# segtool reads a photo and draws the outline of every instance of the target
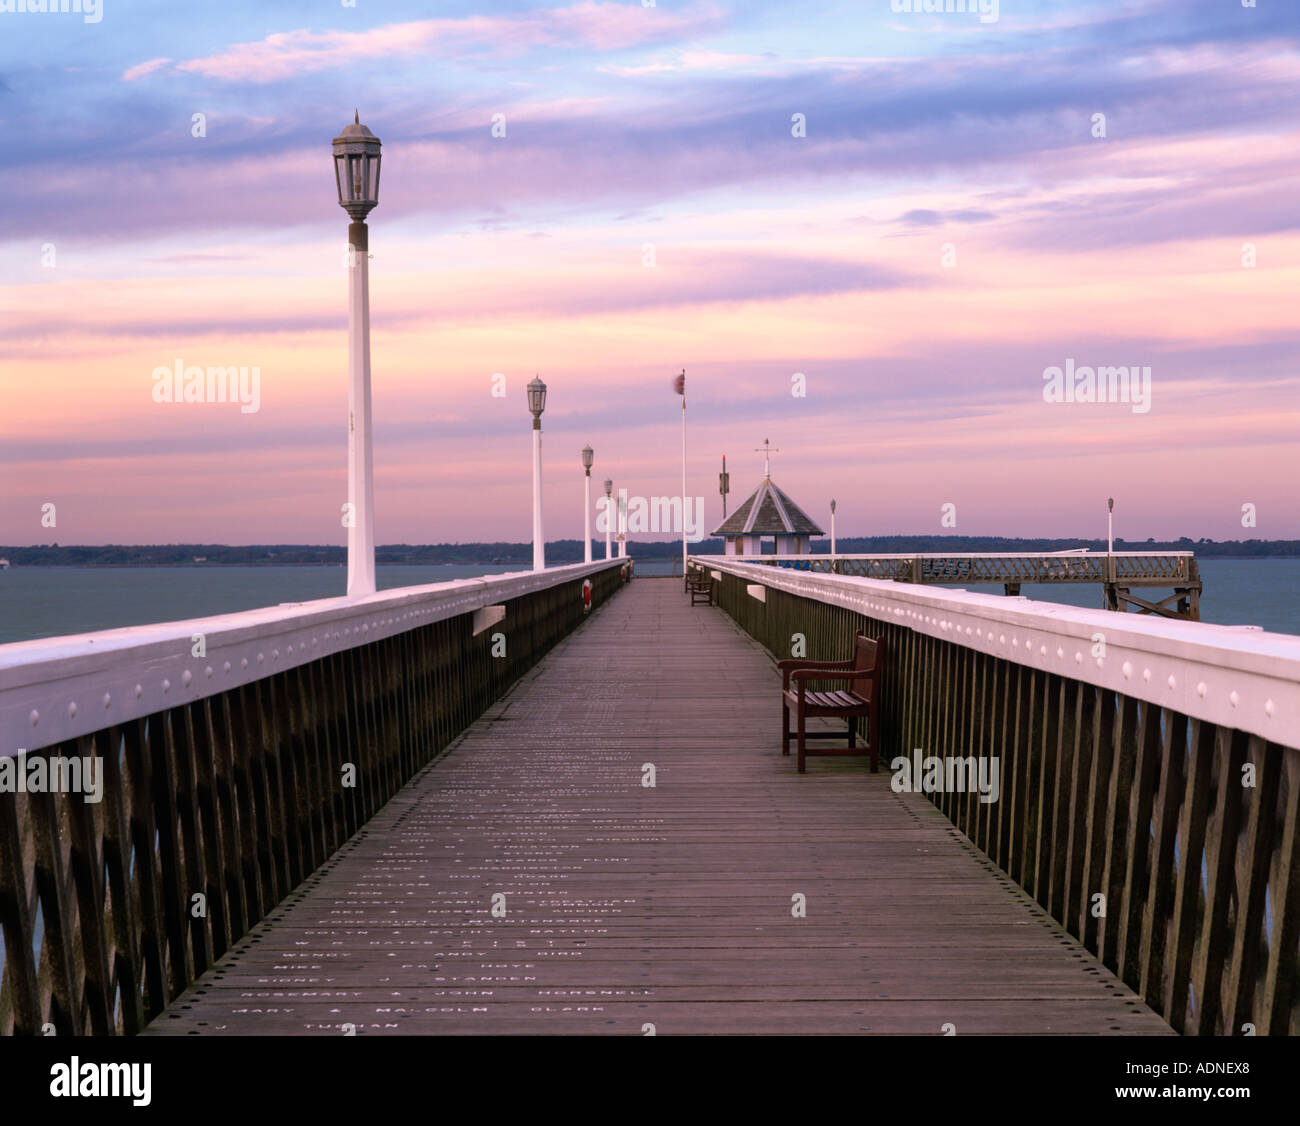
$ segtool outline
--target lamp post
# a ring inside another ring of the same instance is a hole
[[[830,503],[831,519],[831,549],[832,561],[834,561],[836,554],[836,545],[835,516],[837,504],[835,499],[831,499]]]
[[[547,390],[545,383],[537,376],[527,387],[529,409],[533,416],[533,571],[545,570],[545,561],[542,508],[541,416],[544,410]]]
[[[604,479],[604,489],[607,500],[607,504],[605,512],[606,520],[606,560],[612,558],[612,531],[613,517],[612,490],[613,484],[612,479]]]
[[[592,563],[591,526],[591,470],[594,458],[593,449],[588,445],[582,450],[582,462],[584,469],[584,563]]]
[[[349,454],[348,597],[362,597],[376,592],[373,496],[373,467],[368,275],[368,213],[377,205],[382,143],[360,121],[357,113],[332,144],[339,204],[348,212],[349,286]]]
[[[1108,546],[1105,591],[1106,604],[1108,609],[1115,610],[1119,609],[1118,596],[1115,578],[1115,567],[1113,557],[1113,516],[1114,498],[1110,497],[1107,502],[1108,508]]]
[[[618,555],[621,559],[627,555],[626,545],[627,533],[627,496],[626,489],[620,487],[618,503]]]

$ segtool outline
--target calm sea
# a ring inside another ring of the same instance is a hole
[[[0,571],[0,643],[198,617],[343,595],[346,581],[343,567],[235,567],[85,568],[41,566]],[[1209,559],[1198,561],[1205,586],[1201,604],[1203,620],[1223,624],[1256,625],[1270,631],[1300,634],[1300,558],[1266,558],[1253,560]],[[377,585],[382,590],[527,569],[518,565],[458,565],[382,566],[377,569]],[[1025,586],[1021,593],[1032,599],[1101,608],[1100,586]],[[639,560],[636,571],[643,576],[671,574],[672,560]],[[971,590],[1001,593],[1001,587],[966,587]]]

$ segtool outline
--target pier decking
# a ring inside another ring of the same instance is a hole
[[[892,1033],[1171,1034],[1170,1027],[967,841],[925,796],[893,793],[887,768],[871,776],[863,758],[814,758],[802,777],[780,753],[779,677],[767,653],[718,608],[690,607],[678,581],[638,579],[596,611],[406,786],[338,852],[149,1025],[145,1034],[472,1034]],[[806,917],[791,914],[797,896],[806,897]]]

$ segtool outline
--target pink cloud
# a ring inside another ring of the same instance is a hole
[[[163,57],[144,62],[130,68],[122,74],[123,81],[132,82],[141,79],[162,69],[173,61],[170,57]]]
[[[488,54],[516,54],[541,46],[579,45],[599,50],[612,50],[704,32],[721,25],[721,11],[711,5],[675,13],[631,4],[583,0],[566,8],[534,11],[511,17],[485,16],[433,19],[390,24],[360,32],[297,30],[268,34],[263,40],[235,44],[215,54],[174,64],[173,70],[233,82],[269,82],[355,63],[359,60],[428,54],[453,55],[476,49]],[[132,82],[164,69],[172,60],[155,59],[130,68],[122,77]]]

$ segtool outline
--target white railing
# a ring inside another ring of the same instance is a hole
[[[933,586],[782,568],[716,556],[694,556],[694,566],[736,576],[751,584],[838,606],[1023,665],[1102,687],[1219,725],[1238,729],[1286,746],[1300,748],[1300,637],[1243,626],[1230,626],[1079,608],[1030,599],[937,588]]]
[[[1166,551],[1104,552],[1082,548],[1048,552],[932,552],[890,553],[852,553],[838,552],[833,555],[828,552],[793,555],[764,554],[760,555],[729,555],[724,557],[736,562],[821,561],[832,559],[896,560],[964,558],[969,559],[1022,559],[1083,557],[1090,558],[1191,558],[1196,554],[1192,551]],[[711,556],[700,556],[701,561]]]
[[[358,645],[367,644],[427,624],[479,610],[627,562],[602,559],[598,562],[386,590],[355,601],[342,597],[295,603],[224,615],[0,645],[0,756],[42,748],[231,689]]]

